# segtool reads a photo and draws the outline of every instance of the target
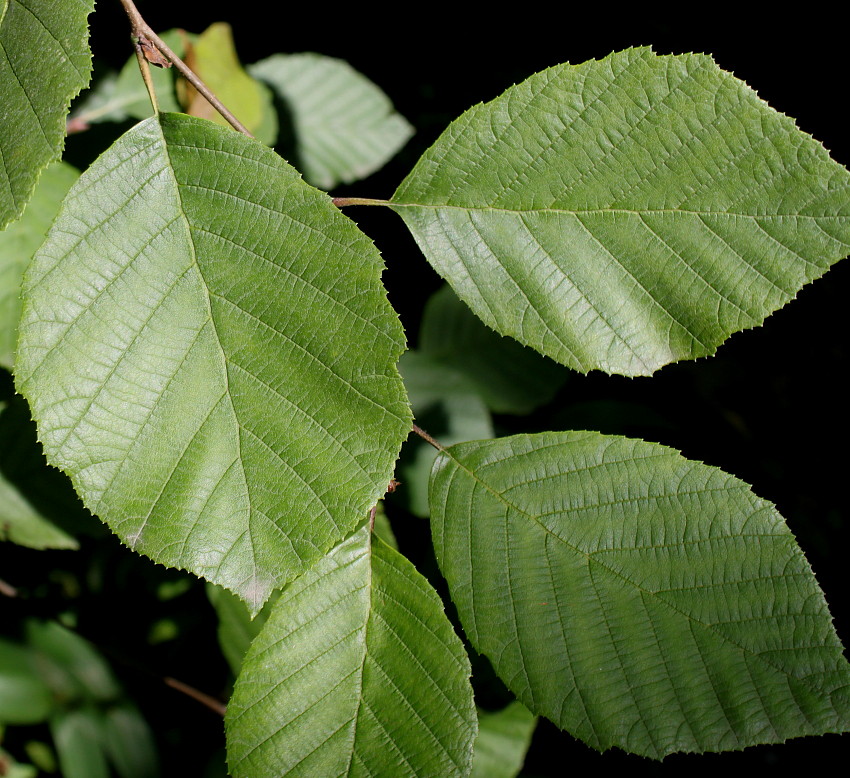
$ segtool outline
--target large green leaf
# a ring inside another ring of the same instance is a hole
[[[800,735],[842,731],[850,725],[850,675],[825,602],[809,566],[781,516],[738,479],[656,444],[583,431],[513,437],[454,446],[439,456],[432,475],[432,526],[437,556],[468,637],[530,711],[544,715],[600,751],[613,746],[656,758],[675,751],[730,750]]]
[[[59,158],[65,135],[65,118],[71,99],[88,83],[91,67],[91,56],[88,46],[87,16],[93,10],[94,0],[4,0],[0,5],[0,125],[0,228],[19,216],[32,193],[41,170],[51,161]]]
[[[324,189],[363,178],[383,166],[406,142],[413,133],[412,127],[393,107],[388,97],[372,82],[343,61],[313,53],[297,54],[276,54],[249,67],[249,74],[269,84],[280,100],[294,136],[285,151],[292,156],[291,162],[302,170],[307,181]]]
[[[731,333],[757,325],[848,252],[850,245],[850,173],[831,160],[821,145],[797,129],[792,120],[770,109],[751,89],[703,55],[657,56],[643,47],[577,66],[561,65],[539,73],[489,103],[472,108],[449,127],[407,177],[391,200],[430,262],[486,324],[575,369],[645,375],[670,362],[712,354]]]
[[[47,168],[42,175],[37,187],[21,219],[0,233],[0,366],[12,369],[21,303],[21,280],[24,271],[33,255],[43,241],[65,195],[79,175],[75,168],[60,162]]]
[[[262,144],[203,120],[169,114],[142,122],[116,142],[77,182],[26,276],[17,373],[18,389],[29,398],[48,460],[70,474],[83,501],[129,545],[162,563],[184,568],[237,592],[256,612],[274,588],[296,576],[352,531],[386,490],[400,446],[410,427],[409,407],[395,363],[404,346],[402,329],[380,283],[382,261],[370,241],[320,193],[303,183],[298,174]]]
[[[333,775],[460,776],[469,774],[476,727],[468,658],[445,613],[438,595],[405,558],[363,528],[284,590],[264,628],[250,648],[226,713],[229,765],[233,776]]]

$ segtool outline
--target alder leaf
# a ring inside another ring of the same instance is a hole
[[[21,281],[23,274],[33,255],[43,241],[65,195],[79,175],[76,169],[60,161],[48,167],[43,173],[22,217],[0,234],[0,366],[12,369],[18,324],[21,308]]]
[[[524,705],[601,751],[613,746],[656,759],[676,751],[694,752],[732,750],[802,735],[844,731],[850,724],[850,673],[825,602],[809,566],[780,514],[738,479],[656,444],[585,431],[517,436],[454,446],[439,455],[431,477],[432,529],[438,559],[468,637]]]
[[[18,388],[30,401],[48,461],[67,472],[86,505],[132,547],[161,563],[186,569],[234,591],[256,612],[271,592],[305,570],[352,531],[386,490],[401,443],[410,429],[410,412],[395,364],[404,347],[403,332],[379,279],[384,265],[371,242],[320,193],[305,184],[294,170],[263,144],[203,120],[171,113],[141,123],[123,136],[77,181],[26,276],[17,375]]]
[[[647,375],[669,362],[709,355],[733,332],[756,326],[847,253],[850,242],[850,173],[831,160],[822,146],[764,103],[751,89],[703,55],[659,56],[641,47],[575,66],[559,65],[535,75],[489,103],[473,107],[452,124],[420,160],[391,200],[430,262],[487,325],[577,370]]]
[[[94,0],[0,0],[0,229],[19,216],[32,193],[42,169],[51,161],[60,157],[65,135],[65,121],[71,99],[88,83],[91,69],[91,55],[88,45],[87,17],[93,10]]]
[[[268,84],[279,98],[291,124],[292,138],[286,151],[292,156],[291,162],[303,172],[305,179],[314,185],[326,189],[363,178],[382,167],[407,141],[413,133],[413,128],[393,107],[388,97],[375,84],[342,60],[311,53],[296,54],[278,54],[256,63],[248,68],[249,74]]]
[[[438,595],[407,560],[363,527],[285,589],[264,627],[249,649],[225,715],[229,766],[233,776],[284,775],[329,775],[462,776],[469,773],[477,724],[469,680],[470,666],[464,648],[446,617]]]

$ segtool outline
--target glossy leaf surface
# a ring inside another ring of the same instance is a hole
[[[545,716],[600,751],[613,746],[658,759],[674,751],[732,750],[800,735],[842,731],[850,725],[850,673],[822,594],[804,557],[775,507],[754,496],[747,485],[713,467],[687,460],[673,450],[650,443],[594,433],[574,432],[520,436],[454,446],[439,456],[431,478],[432,526],[437,556],[469,640],[490,659],[501,678],[531,711]]]
[[[284,590],[264,628],[249,650],[226,713],[229,767],[233,776],[284,775],[325,775],[460,776],[469,774],[476,727],[468,659],[436,593],[406,559],[373,537],[365,526]]]
[[[274,588],[300,573],[352,531],[386,490],[400,446],[410,427],[409,409],[395,363],[404,346],[402,330],[379,281],[383,263],[369,240],[320,193],[262,144],[203,120],[168,114],[139,124],[115,143],[79,180],[27,274],[17,371],[18,387],[30,400],[48,460],[69,473],[85,503],[132,547],[165,564],[184,568],[237,592],[256,612]]]
[[[20,215],[34,188],[42,169],[51,161],[59,158],[64,141],[66,116],[71,99],[88,83],[91,67],[87,19],[93,8],[94,0],[1,0],[0,5],[0,158],[0,230]]]
[[[472,108],[448,128],[400,186],[392,201],[430,262],[486,324],[577,370],[647,375],[669,362],[712,354],[731,333],[758,325],[850,249],[850,173],[831,160],[821,145],[797,129],[792,120],[770,109],[751,89],[703,55],[657,56],[648,49],[632,49],[577,66],[559,65],[535,75],[489,103]]]
[[[249,67],[250,74],[269,85],[281,101],[293,135],[284,153],[310,183],[324,189],[363,178],[383,166],[405,143],[413,133],[413,129],[401,115],[395,111],[388,97],[372,82],[344,61],[312,53],[274,55]]]

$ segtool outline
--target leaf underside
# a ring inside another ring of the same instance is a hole
[[[387,488],[400,445],[409,430],[409,407],[395,364],[404,346],[402,329],[380,283],[383,263],[370,241],[280,158],[259,143],[200,119],[169,114],[142,122],[122,137],[78,180],[26,277],[17,370],[18,389],[30,400],[49,462],[68,472],[84,502],[130,546],[164,564],[184,568],[237,592],[255,612],[269,595],[350,534]]]
[[[477,724],[469,681],[470,667],[466,654],[445,615],[438,595],[405,558],[371,535],[365,526],[284,591],[248,653],[226,713],[229,767],[234,776],[282,775],[421,776],[461,776],[469,773]]]
[[[657,56],[646,48],[629,50],[577,66],[560,65],[538,73],[489,103],[472,108],[449,127],[400,186],[391,200],[430,262],[485,324],[577,370],[646,375],[670,362],[710,355],[731,333],[756,326],[847,253],[850,242],[850,173],[831,160],[822,146],[760,100],[751,89],[703,55]]]
[[[0,229],[20,215],[34,188],[42,169],[51,161],[59,158],[64,141],[66,116],[71,99],[88,83],[91,69],[91,55],[88,45],[87,17],[93,10],[94,0],[8,0],[0,10],[0,108],[2,119],[0,130]]]
[[[712,467],[684,459],[676,451],[654,444],[595,433],[569,432],[514,437],[457,445],[438,456],[431,483],[432,528],[437,556],[469,640],[490,659],[504,682],[532,712],[544,715],[596,749],[619,748],[658,759],[672,752],[733,750],[802,735],[844,731],[850,724],[850,675],[825,602],[809,566],[784,521],[772,505],[754,496],[746,484]]]

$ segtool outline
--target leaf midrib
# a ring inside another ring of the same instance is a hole
[[[705,623],[663,599],[630,579],[624,574],[585,553],[552,531],[535,516],[506,499],[485,481],[478,477],[474,471],[467,467],[453,455],[450,449],[443,449],[440,453],[453,461],[456,466],[506,507],[536,524],[550,537],[586,559],[589,567],[593,561],[613,576],[620,579],[635,590],[684,617],[689,623],[698,625],[714,634],[722,641],[759,661],[792,680],[818,690],[824,690],[820,684],[811,684],[806,676],[802,678],[791,674],[781,667],[777,666],[760,654],[745,646],[740,645],[716,629],[714,625]],[[835,709],[830,696],[830,706]],[[511,603],[515,600],[511,592]]]

